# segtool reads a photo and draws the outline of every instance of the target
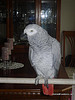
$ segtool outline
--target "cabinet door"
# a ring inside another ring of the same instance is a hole
[[[60,27],[60,17],[58,20],[58,18],[60,15],[60,10],[58,10],[58,5],[60,7],[59,4],[60,6],[59,0],[41,0],[41,26],[46,29],[51,36],[58,39],[59,41],[60,38],[59,33],[60,35],[60,30],[58,30],[58,27]],[[61,8],[59,8],[59,9],[60,9]],[[59,36],[59,37],[58,38],[58,36]]]
[[[18,44],[22,42],[24,42],[20,40],[20,36],[23,32],[25,27],[26,27],[26,25],[35,23],[35,4],[34,0],[14,0],[13,7],[13,26],[14,24],[13,28],[14,28],[13,36],[15,40],[16,44]]]
[[[41,6],[42,4],[41,9],[41,26],[46,29],[51,36],[55,38],[56,38],[56,23],[57,9],[56,10],[57,6],[56,8],[57,3],[56,0],[51,0],[45,1],[47,0],[42,0],[41,4],[42,2]]]

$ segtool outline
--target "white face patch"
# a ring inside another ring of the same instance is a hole
[[[24,31],[24,35],[25,33],[30,36],[36,34],[38,32],[33,28],[29,29],[25,29]]]

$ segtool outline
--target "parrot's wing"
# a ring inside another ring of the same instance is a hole
[[[33,48],[32,50],[31,46],[29,46],[29,60],[32,66],[33,66],[32,60],[33,58],[32,59],[33,55]]]
[[[61,53],[60,44],[56,39],[52,44],[52,48],[53,58],[53,62],[54,66],[53,64],[54,67],[57,71],[58,72],[60,66],[61,60]]]

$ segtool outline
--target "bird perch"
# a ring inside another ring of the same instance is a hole
[[[0,78],[0,83],[8,83],[12,84],[10,83],[14,84],[12,83],[17,84],[35,84],[35,78],[7,78],[3,77],[5,78],[1,77]],[[63,85],[75,85],[75,79],[48,79],[48,84],[57,84],[60,85],[58,84]],[[44,84],[44,79],[40,79],[39,82],[39,84]]]

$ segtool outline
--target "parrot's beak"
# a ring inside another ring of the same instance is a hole
[[[23,40],[28,40],[27,35],[26,33],[22,33],[20,36],[20,39]]]

